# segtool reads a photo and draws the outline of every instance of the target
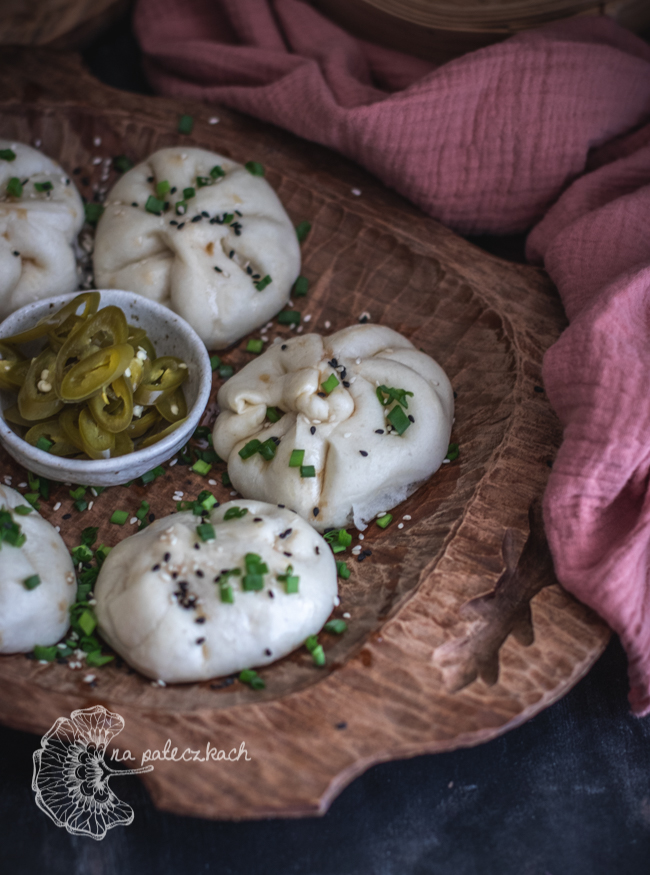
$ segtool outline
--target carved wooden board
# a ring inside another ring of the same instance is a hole
[[[353,575],[340,583],[341,604],[335,616],[350,612],[349,631],[340,637],[323,635],[328,667],[317,670],[304,649],[261,671],[267,689],[258,693],[234,681],[158,688],[124,666],[100,668],[94,688],[63,664],[40,665],[19,655],[0,659],[0,721],[39,733],[73,709],[100,703],[124,716],[126,729],[115,743],[139,758],[145,749],[162,749],[168,737],[178,749],[205,750],[206,743],[228,751],[245,741],[249,762],[161,762],[144,778],[157,806],[177,812],[221,819],[320,813],[353,777],[378,761],[478,744],[518,725],[560,697],[587,672],[608,641],[609,629],[589,610],[564,592],[554,579],[535,500],[541,495],[562,433],[540,386],[541,356],[563,328],[562,310],[552,285],[541,272],[494,259],[428,219],[355,166],[324,150],[231,112],[111,91],[81,72],[74,58],[39,52],[6,51],[0,62],[0,135],[34,143],[63,164],[87,197],[101,183],[102,158],[124,153],[137,160],[159,147],[181,141],[214,149],[241,161],[260,160],[295,223],[307,218],[314,226],[303,248],[303,272],[311,282],[310,293],[295,305],[312,319],[304,328],[328,333],[355,321],[363,312],[403,333],[443,364],[458,395],[453,439],[460,443],[460,458],[442,469],[395,512],[395,521],[385,532],[371,525],[363,543],[373,553],[361,564],[347,556]],[[73,548],[83,526],[100,526],[99,540],[112,545],[130,532],[107,522],[113,508],[136,509],[144,497],[159,517],[172,511],[174,488],[194,498],[207,482],[179,464],[149,486],[118,487],[101,494],[90,511],[76,513],[67,486],[57,486],[41,510]],[[192,113],[196,121],[191,138],[175,132],[179,112]],[[0,474],[24,483],[25,473],[2,454]],[[223,355],[237,368],[250,359],[242,342]],[[231,496],[220,484],[212,489],[221,501]],[[290,332],[276,325],[269,336]]]

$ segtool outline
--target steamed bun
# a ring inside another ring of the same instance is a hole
[[[277,195],[265,179],[251,174],[243,166],[219,154],[197,148],[175,147],[159,150],[124,175],[109,193],[105,211],[97,226],[94,254],[94,271],[97,288],[117,288],[133,291],[165,304],[188,321],[210,349],[224,348],[267,321],[285,304],[300,269],[300,252],[296,233]],[[159,216],[144,209],[150,197],[156,197],[158,184],[167,182],[171,190],[162,196],[169,206]],[[194,196],[183,197],[187,188],[195,190]]]
[[[168,682],[198,681],[273,662],[299,646],[310,635],[319,632],[334,606],[337,595],[337,576],[334,558],[325,541],[295,513],[256,501],[227,502],[208,516],[217,537],[204,543],[197,533],[198,517],[186,511],[161,519],[115,546],[103,564],[94,590],[100,633],[127,662],[146,676]],[[267,568],[255,582],[259,589],[245,590],[246,556],[255,555]],[[287,592],[288,584],[277,577],[288,573],[298,579],[296,592]],[[233,519],[223,519],[231,508],[237,508]]]
[[[25,515],[15,514],[13,508],[28,506],[22,496],[14,490],[0,485],[0,511],[8,511],[11,515],[13,523],[19,526],[26,539],[21,547],[13,546],[4,539],[0,546],[0,653],[6,654],[31,651],[36,645],[48,646],[57,642],[67,631],[69,624],[69,609],[76,597],[76,580],[72,560],[62,539],[55,529],[35,511]],[[40,578],[41,583],[30,590],[25,586],[25,582],[36,575]]]
[[[453,418],[453,390],[441,366],[393,329],[372,325],[354,325],[325,338],[313,333],[275,344],[227,381],[218,392],[219,415],[213,430],[214,449],[228,464],[228,472],[234,487],[247,498],[279,502],[295,510],[319,530],[352,524],[361,528],[378,513],[394,507],[436,471],[447,454]],[[252,441],[273,441],[278,446],[265,454],[243,449]],[[304,451],[301,468],[289,466],[294,449]],[[267,419],[267,408],[277,408],[285,414],[274,424]],[[390,425],[392,419],[400,425],[397,431]]]
[[[79,193],[70,179],[60,166],[37,150],[21,143],[0,139],[0,153],[9,157],[0,159],[0,318],[29,303],[42,298],[74,291],[78,284],[75,255],[73,245],[84,220],[84,209]],[[8,194],[7,186],[14,177],[22,186],[22,193],[17,195]],[[38,190],[36,186],[45,186],[46,190]]]

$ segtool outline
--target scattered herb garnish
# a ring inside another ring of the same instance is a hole
[[[250,686],[251,688],[256,690],[265,688],[265,683],[255,670],[251,669],[240,671],[239,678],[240,681]]]
[[[308,234],[312,227],[310,222],[305,220],[300,222],[296,228],[296,232],[298,240],[301,244],[305,240]]]
[[[246,347],[246,351],[251,353],[260,354],[263,350],[264,345],[262,339],[254,339],[252,338],[248,340]]]
[[[453,461],[458,458],[459,454],[459,447],[458,443],[449,443],[448,452],[446,456],[446,459]]]
[[[128,157],[124,155],[119,156],[115,156],[113,160],[113,168],[119,172],[124,173],[130,170],[135,165]]]
[[[300,465],[300,474],[301,478],[310,478],[316,476],[315,467],[312,465]]]
[[[401,435],[410,427],[411,422],[400,406],[396,405],[389,412],[387,416],[387,420],[393,427],[396,432]]]
[[[376,392],[378,399],[383,406],[387,406],[394,401],[395,401],[407,410],[408,407],[408,401],[406,396],[413,397],[413,393],[407,390],[388,387],[381,385],[377,387]]]
[[[244,517],[248,512],[248,508],[242,508],[237,506],[233,506],[226,511],[223,518],[225,522],[232,519],[238,519]]]
[[[92,225],[97,224],[104,211],[104,206],[100,203],[90,202],[92,203],[86,203],[84,207],[85,217],[86,222]]]
[[[221,360],[218,355],[210,356],[210,361],[211,369],[213,372],[219,368],[221,364]]]
[[[253,439],[245,444],[239,451],[239,456],[244,460],[248,459],[254,455],[261,449],[262,443],[257,439]]]
[[[24,579],[23,583],[24,587],[28,590],[32,590],[36,588],[41,585],[41,580],[40,576],[36,574]]]
[[[293,574],[293,569],[292,565],[288,565],[285,573],[276,575],[277,580],[285,584],[285,590],[287,594],[296,594],[299,590],[299,576]]]
[[[155,468],[141,475],[141,480],[144,486],[148,484],[148,483],[153,482],[156,478],[165,474],[165,469],[161,466],[156,466]]]
[[[214,541],[216,537],[214,527],[209,523],[202,523],[196,527],[197,534],[201,539],[204,542]]]
[[[348,533],[344,528],[326,533],[324,537],[335,554],[343,551],[352,544],[352,535]]]
[[[305,642],[305,646],[310,653],[311,653],[314,664],[320,667],[324,666],[326,662],[324,651],[322,647],[318,642],[317,636],[313,635],[307,638]]]
[[[39,192],[47,192],[53,190],[53,184],[49,180],[44,182],[35,182],[34,185],[35,190]]]
[[[375,521],[380,528],[384,529],[392,522],[393,518],[392,514],[387,513],[382,516]]]
[[[220,178],[225,176],[225,172],[220,165],[215,165],[210,171],[210,176],[214,179]]]
[[[222,364],[219,368],[219,377],[225,380],[233,376],[234,372],[234,368],[230,365],[226,364]]]
[[[283,414],[277,407],[267,407],[266,412],[266,417],[270,422],[275,423],[279,421]]]
[[[23,191],[23,187],[21,182],[18,177],[13,177],[8,180],[7,186],[7,195],[18,198],[22,196]]]
[[[163,201],[157,198],[152,195],[150,195],[147,199],[145,206],[146,211],[156,215],[161,215],[165,205]]]
[[[294,449],[291,454],[289,461],[289,467],[301,467],[304,460],[305,450],[299,449]]]
[[[192,133],[194,121],[192,116],[188,114],[184,114],[179,117],[178,124],[178,132],[184,134],[188,135]]]
[[[191,468],[192,471],[201,475],[205,476],[212,470],[212,465],[202,459],[198,459]]]
[[[299,324],[301,319],[301,315],[299,311],[291,310],[286,310],[279,313],[277,317],[278,324],[288,325],[295,324],[295,325]]]
[[[168,180],[162,180],[156,184],[156,196],[161,199],[170,192],[171,186]]]
[[[20,525],[14,522],[10,512],[3,507],[0,511],[0,549],[3,542],[15,547],[22,547],[26,540],[26,536],[22,532]]]
[[[253,161],[249,161],[244,165],[248,172],[255,176],[265,176],[265,170],[263,165],[258,162]]]
[[[2,149],[0,152],[0,159],[6,161],[10,162],[14,161],[16,157],[16,153],[11,149]]]
[[[266,287],[272,283],[272,278],[268,274],[254,284],[258,291],[263,291]]]
[[[341,560],[337,560],[336,563],[338,576],[344,579],[348,579],[351,574],[350,570],[345,562]]]
[[[42,451],[49,452],[54,443],[48,439],[42,434],[38,439],[36,443],[36,447]]]
[[[110,518],[110,522],[114,524],[122,526],[126,523],[129,517],[128,511],[122,510],[115,510]]]
[[[340,382],[333,372],[327,379],[326,381],[321,384],[321,388],[329,395],[340,383]]]
[[[292,295],[295,297],[299,297],[306,296],[308,292],[309,283],[305,276],[300,275],[296,280],[292,289]]]
[[[327,622],[324,626],[324,631],[334,634],[340,635],[344,633],[347,629],[347,624],[344,620],[340,619],[334,619]]]

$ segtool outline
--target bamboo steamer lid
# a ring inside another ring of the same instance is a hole
[[[355,35],[375,43],[440,63],[470,51],[504,39],[517,32],[562,19],[584,16],[606,15],[639,34],[650,28],[650,0],[613,0],[599,3],[594,0],[311,0],[311,4]]]

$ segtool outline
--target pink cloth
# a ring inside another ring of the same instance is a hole
[[[138,0],[135,23],[153,85],[167,95],[198,98],[238,109],[338,150],[364,166],[431,215],[461,233],[514,233],[536,226],[528,238],[528,257],[545,266],[560,290],[571,325],[544,358],[546,392],[566,429],[545,497],[545,519],[558,577],[567,589],[595,608],[621,637],[628,654],[632,706],[637,714],[650,713],[650,399],[650,47],[606,18],[582,18],[522,34],[439,67],[356,40],[299,0]]]

